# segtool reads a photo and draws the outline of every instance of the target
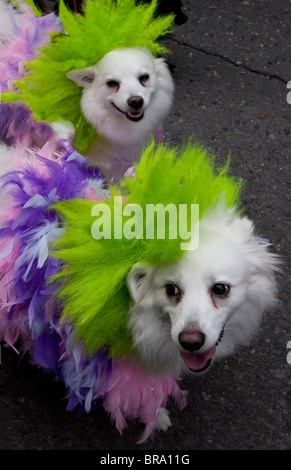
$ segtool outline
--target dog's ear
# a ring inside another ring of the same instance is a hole
[[[228,233],[244,247],[246,258],[248,261],[248,265],[253,272],[264,273],[268,276],[272,276],[275,271],[280,272],[283,264],[281,258],[278,254],[270,252],[269,247],[273,246],[269,240],[262,238],[256,235],[253,222],[247,217],[236,217],[231,220],[231,223],[228,228]]]
[[[155,66],[157,75],[162,77],[167,76],[171,76],[170,71],[169,65],[167,63],[163,58],[156,58],[154,59],[155,63]]]
[[[147,280],[152,270],[149,266],[140,263],[136,263],[133,267],[128,275],[127,280],[127,285],[131,296],[134,301],[138,303],[143,299],[146,290]]]
[[[169,66],[168,65],[163,58],[156,58],[155,61],[155,68],[160,90],[164,90],[163,91],[167,96],[171,103],[173,97],[174,89],[174,83]]]
[[[91,84],[94,81],[95,77],[96,70],[93,66],[88,68],[79,70],[73,70],[67,73],[67,78],[73,81],[80,87],[85,88]]]

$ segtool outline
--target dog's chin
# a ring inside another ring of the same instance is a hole
[[[188,369],[192,372],[197,373],[201,373],[206,371],[210,367],[213,358],[216,352],[216,346],[213,347],[206,351],[202,353],[194,352],[188,352],[180,351],[180,355]]]
[[[144,112],[137,111],[135,112],[126,112],[120,109],[116,104],[112,102],[112,106],[121,114],[123,115],[129,120],[133,122],[138,122],[142,120],[144,116]]]

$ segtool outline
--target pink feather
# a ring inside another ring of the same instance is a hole
[[[167,374],[156,375],[148,374],[140,369],[128,360],[113,360],[112,373],[109,379],[103,405],[105,410],[109,412],[116,425],[121,434],[126,425],[126,419],[140,419],[146,426],[139,443],[144,442],[156,427],[156,417],[160,407],[165,407],[169,397],[174,398],[181,410],[186,404],[186,398],[187,392],[180,389],[175,378],[171,375]]]

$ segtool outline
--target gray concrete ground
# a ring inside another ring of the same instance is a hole
[[[275,449],[291,449],[291,365],[287,361],[287,344],[291,339],[290,302],[288,295],[291,280],[287,265],[290,258],[290,138],[291,106],[287,102],[286,84],[291,78],[291,4],[289,0],[218,0],[184,0],[183,5],[189,20],[183,25],[176,27],[175,33],[165,41],[173,53],[169,60],[175,65],[176,96],[174,108],[165,126],[167,142],[182,145],[192,135],[216,153],[219,162],[224,163],[230,152],[232,173],[246,181],[243,202],[246,212],[256,223],[258,233],[272,241],[275,251],[280,253],[286,261],[285,274],[277,276],[280,304],[266,319],[252,346],[242,348],[232,357],[216,365],[204,377],[186,379],[182,385],[189,390],[188,406],[180,413],[174,404],[170,405],[173,426],[168,432],[156,435],[155,439],[141,445],[135,443],[143,427],[133,422],[121,437],[102,410],[78,418],[66,410],[65,391],[62,384],[56,382],[11,352],[2,348],[0,372],[0,449],[65,449],[140,450]]]

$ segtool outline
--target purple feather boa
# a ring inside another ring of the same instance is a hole
[[[15,37],[6,47],[0,55],[0,84],[2,92],[9,90],[13,90],[12,81],[16,79],[20,79],[25,76],[26,72],[25,67],[25,63],[34,59],[38,55],[38,50],[50,41],[50,33],[57,31],[61,31],[60,19],[53,13],[45,16],[35,16],[30,8],[26,5],[26,10],[20,17],[20,25],[16,18],[14,10],[10,7],[10,20],[13,26]]]
[[[25,148],[33,145],[35,140],[47,141],[48,139],[52,138],[53,134],[51,127],[46,122],[38,122],[34,120],[32,112],[28,107],[23,104],[17,103],[0,103],[0,141],[10,146],[17,144],[22,144]]]
[[[61,145],[58,151],[64,151],[54,161],[35,153],[30,154],[30,163],[20,170],[9,172],[2,177],[2,190],[8,192],[12,197],[12,206],[9,219],[3,220],[0,231],[1,251],[0,267],[3,277],[1,281],[2,303],[1,313],[2,319],[2,331],[4,316],[4,339],[12,346],[20,337],[23,342],[23,352],[29,351],[32,361],[55,372],[73,392],[69,402],[69,408],[75,400],[75,395],[81,403],[83,397],[81,390],[87,388],[80,378],[78,387],[73,376],[76,372],[76,364],[72,363],[71,356],[76,356],[75,350],[81,346],[73,343],[74,332],[66,325],[58,325],[60,314],[57,306],[51,303],[52,287],[47,287],[47,282],[59,269],[59,262],[49,255],[49,244],[61,234],[60,222],[55,212],[46,210],[57,201],[79,197],[87,197],[90,193],[90,180],[96,180],[102,183],[103,178],[98,169],[89,167],[87,160],[67,144],[65,150]],[[97,361],[101,368],[102,361],[109,371],[105,353],[99,353],[91,361]],[[63,360],[60,362],[60,348],[66,338],[70,347],[70,354],[63,352]],[[12,257],[13,261],[7,267],[7,259]],[[83,359],[83,367],[86,372],[85,359]]]
[[[108,358],[105,350],[97,351],[92,358],[86,355],[81,341],[76,340],[73,326],[62,320],[60,308],[52,294],[55,288],[46,283],[60,268],[59,261],[49,255],[49,244],[61,234],[62,228],[55,212],[47,209],[57,201],[75,198],[99,199],[108,196],[108,191],[103,189],[103,178],[97,168],[89,167],[86,159],[78,154],[67,142],[55,142],[55,151],[46,156],[44,151],[34,152],[30,151],[29,162],[16,171],[5,174],[2,178],[2,189],[10,194],[11,199],[8,218],[1,214],[2,224],[0,231],[0,295],[1,299],[0,314],[0,338],[16,350],[15,344],[17,340],[21,340],[21,353],[28,353],[33,363],[53,372],[67,387],[68,408],[88,412],[103,405],[104,409],[109,413],[121,434],[126,424],[126,419],[139,418],[146,426],[139,442],[143,442],[154,431],[156,424],[156,416],[160,407],[166,405],[168,397],[172,396],[181,408],[186,404],[186,392],[180,390],[175,378],[168,374],[158,375],[150,375],[139,369],[130,359]]]

